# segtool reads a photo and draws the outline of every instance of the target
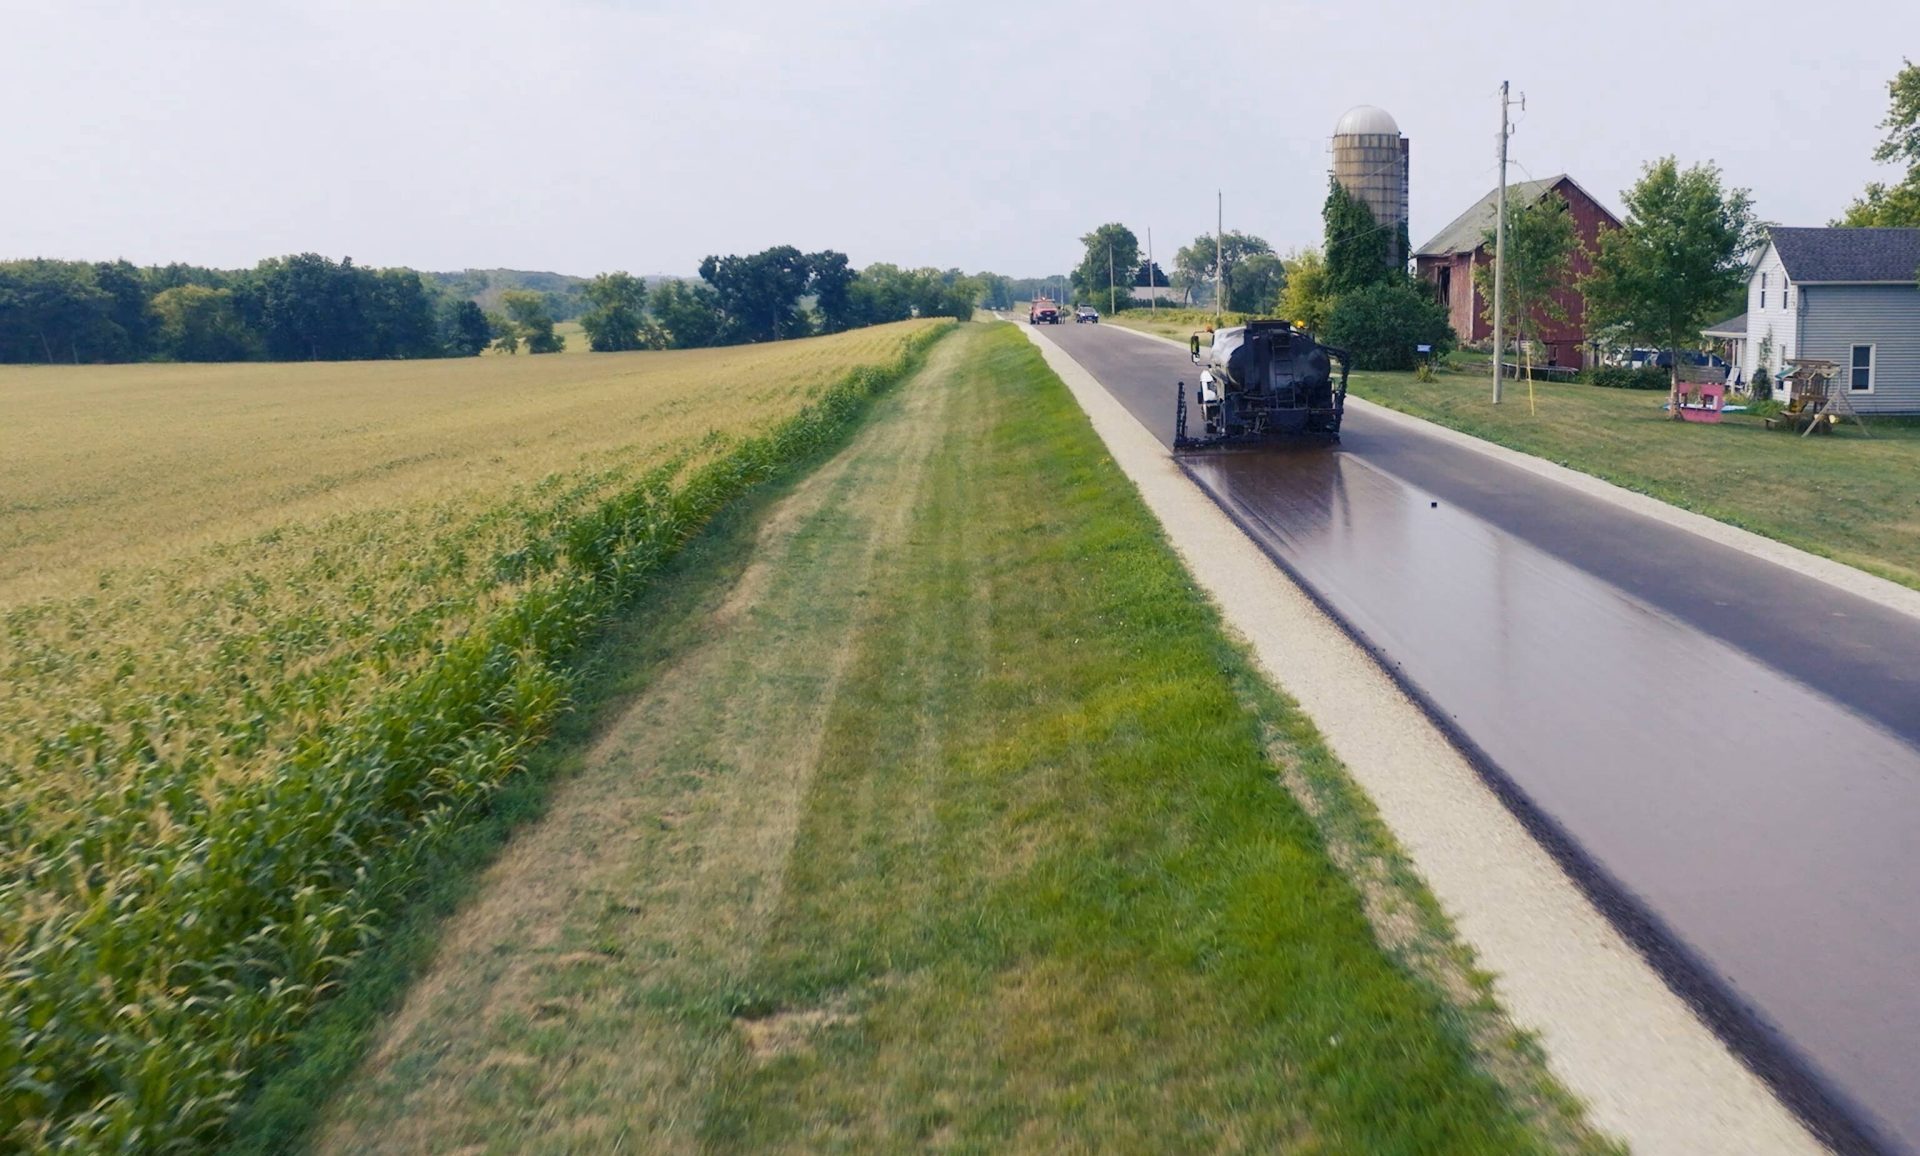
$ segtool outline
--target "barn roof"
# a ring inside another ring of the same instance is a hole
[[[1774,227],[1768,233],[1791,280],[1801,283],[1913,283],[1920,274],[1920,228],[1846,227],[1810,228]]]
[[[1482,244],[1485,231],[1495,225],[1498,191],[1496,187],[1416,251],[1416,256],[1446,256],[1475,250]],[[1566,179],[1564,173],[1549,178],[1511,183],[1507,187],[1508,199],[1518,204],[1530,204],[1538,200],[1562,180]]]
[[[1482,245],[1485,232],[1494,226],[1499,191],[1497,186],[1416,251],[1415,256],[1450,256],[1454,254],[1472,252]],[[1508,199],[1518,205],[1531,205],[1564,181],[1597,206],[1601,203],[1565,173],[1542,179],[1516,182],[1507,185]],[[1601,210],[1611,221],[1612,215],[1601,205]]]

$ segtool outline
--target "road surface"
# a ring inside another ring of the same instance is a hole
[[[1340,447],[1186,455],[1186,472],[1381,661],[1471,755],[1501,793],[1670,980],[1840,1150],[1920,1153],[1920,620],[1398,423],[1350,411]],[[1150,430],[1170,442],[1176,382],[1198,375],[1182,350],[1111,326],[1042,327]]]

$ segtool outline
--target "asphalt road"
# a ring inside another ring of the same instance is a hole
[[[1431,436],[1350,411],[1340,446],[1185,455],[1187,474],[1355,635],[1465,748],[1492,783],[1663,972],[1829,1141],[1844,1151],[1920,1152],[1920,620]],[[1164,442],[1171,440],[1175,382],[1198,375],[1181,350],[1110,326],[1042,327]]]

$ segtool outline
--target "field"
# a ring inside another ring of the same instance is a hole
[[[697,542],[608,647],[622,668],[598,719],[574,728],[572,763],[543,820],[521,833],[447,929],[436,959],[357,1065],[321,1058],[303,1081],[270,1090],[298,1110],[331,1089],[318,1141],[321,1151],[1115,1151],[1537,1152],[1603,1150],[1483,997],[1438,916],[1299,711],[1265,685],[1221,627],[1075,404],[1014,326],[965,326],[880,403],[855,443],[750,522]],[[285,1151],[293,1134],[264,1126],[243,1133],[246,1151]]]
[[[1491,378],[1442,373],[1433,383],[1420,383],[1410,374],[1356,373],[1350,386],[1355,395],[1534,455],[1920,589],[1920,423],[1912,419],[1868,419],[1871,437],[1844,423],[1833,435],[1802,438],[1764,429],[1759,419],[1731,414],[1719,426],[1675,422],[1662,410],[1665,394],[1535,382],[1537,414],[1529,415],[1526,382],[1509,382],[1501,406],[1491,404]]]
[[[0,609],[39,597],[84,593],[97,587],[102,571],[128,571],[277,528],[309,526],[338,516],[477,504],[549,476],[657,464],[715,429],[732,436],[776,420],[855,366],[882,363],[898,353],[908,326],[892,326],[780,346],[565,358],[549,355],[418,362],[0,368],[0,495]]]
[[[561,352],[570,354],[591,352],[588,337],[579,320],[555,323],[555,333],[564,338],[566,343]]]
[[[276,1053],[349,957],[371,940],[422,854],[461,830],[568,702],[568,654],[727,500],[832,440],[945,326],[911,323],[796,343],[713,351],[403,363],[38,368],[0,371],[0,494],[0,901],[0,1067],[15,1075],[0,1093],[0,1147],[190,1148],[225,1118],[257,1062]]]

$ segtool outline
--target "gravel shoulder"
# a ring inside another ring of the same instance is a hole
[[[1517,1026],[1539,1033],[1552,1072],[1588,1104],[1590,1121],[1646,1153],[1813,1153],[1825,1150],[1659,978],[1497,800],[1464,758],[1375,663],[1185,478],[1162,446],[1076,362],[1030,328],[1022,327],[1073,393],[1189,568],[1274,681],[1299,701],[1389,828],[1484,967],[1495,973],[1495,993]]]

